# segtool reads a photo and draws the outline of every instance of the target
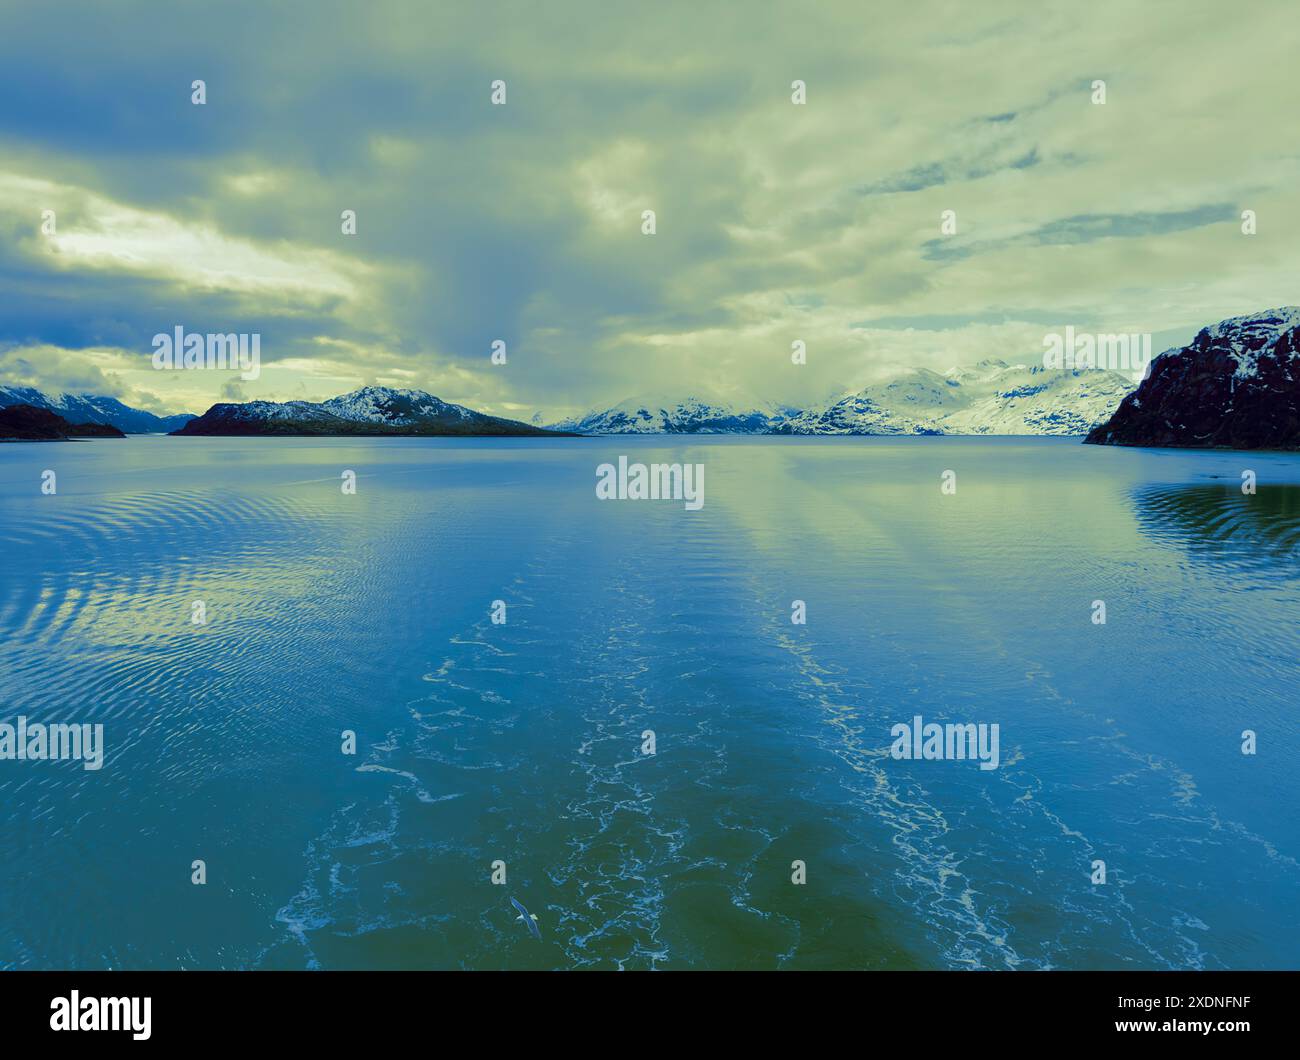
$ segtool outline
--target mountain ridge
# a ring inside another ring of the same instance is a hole
[[[1201,329],[1188,345],[1164,351],[1152,361],[1150,373],[1105,422],[1092,429],[1084,441],[1089,444],[1178,448],[1267,449],[1300,450],[1300,306],[1287,306],[1226,319]]]
[[[1082,435],[1109,416],[1135,383],[1122,373],[1107,370],[1053,369],[987,358],[976,365],[952,368],[944,375],[925,368],[911,369],[892,378],[802,410],[785,406],[756,406],[690,397],[679,399],[629,399],[607,408],[559,421],[555,426],[590,434],[706,434],[853,435]]]
[[[443,400],[423,391],[371,386],[320,402],[296,401],[283,402],[261,401],[215,404],[203,414],[170,433],[174,436],[319,435],[557,436],[564,433],[478,412]]]
[[[62,392],[51,394],[34,387],[11,385],[0,385],[0,408],[24,405],[45,409],[59,415],[71,423],[98,423],[112,426],[127,434],[167,433],[184,425],[194,415],[189,413],[162,416],[126,405],[117,398],[85,392],[76,394]]]
[[[0,441],[63,441],[87,438],[122,438],[126,435],[111,424],[87,423],[73,424],[63,417],[47,409],[27,404],[0,405]]]

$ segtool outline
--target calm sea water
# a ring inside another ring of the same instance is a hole
[[[1300,672],[1300,457],[1088,448],[1071,439],[831,439],[315,440],[137,438],[0,449],[0,720],[103,722],[108,756],[98,773],[71,762],[0,762],[0,966],[27,968],[1192,968],[1300,966],[1300,723],[1296,706]],[[595,466],[619,456],[705,464],[706,505],[596,500]],[[920,714],[927,720],[998,723],[1002,766],[893,760],[889,728]],[[540,943],[514,920],[511,895],[539,916]],[[1241,754],[1242,730],[1258,732],[1258,755]],[[58,472],[56,497],[38,489],[45,468]],[[794,599],[807,601],[807,626],[790,623]],[[357,471],[357,495],[340,492],[342,470]],[[1258,494],[1241,494],[1244,468],[1258,473]],[[342,731],[356,731],[357,755],[341,754]],[[194,859],[207,863],[207,885],[190,883]],[[956,495],[939,491],[945,469],[957,471]],[[1093,861],[1106,861],[1107,884],[1090,883]],[[496,599],[508,604],[505,626],[488,618]],[[790,883],[794,860],[807,864],[807,884]],[[1092,601],[1105,600],[1107,624],[1092,623]],[[207,625],[191,623],[193,601],[206,603]],[[657,755],[641,754],[644,731],[655,732]],[[499,859],[508,884],[489,882]]]

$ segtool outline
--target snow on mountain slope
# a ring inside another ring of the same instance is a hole
[[[239,404],[223,404],[212,407],[229,410],[225,417],[232,422],[306,422],[329,423],[341,418],[324,409],[320,404],[299,400],[294,400],[283,403],[263,400],[256,400]]]
[[[803,411],[775,404],[740,404],[719,399],[658,397],[629,399],[609,408],[552,425],[550,429],[592,434],[1079,434],[1106,420],[1133,386],[1126,376],[1116,372],[1049,369],[988,360],[942,374],[920,368]],[[514,422],[491,417],[418,390],[372,386],[321,402],[261,401],[214,406],[208,418],[229,428],[255,430],[259,424],[295,425],[319,431],[348,424],[396,429],[407,427],[429,432],[476,433],[481,429],[502,429]],[[108,423],[128,433],[164,432],[181,428],[194,416],[159,417],[107,397],[88,395],[48,395],[30,387],[0,387],[0,407],[23,403],[47,409],[73,422]],[[1300,310],[1291,309],[1228,320],[1206,331],[1214,340],[1231,331],[1240,356],[1235,363],[1240,377],[1255,370],[1257,352],[1281,331],[1300,322]]]
[[[879,405],[865,391],[844,398],[820,408],[811,409],[790,418],[776,429],[776,433],[802,435],[920,435],[941,433],[929,421],[917,420]]]
[[[297,400],[285,402],[259,401],[217,404],[175,433],[185,435],[458,435],[546,435],[546,431],[519,422],[483,414],[442,400],[423,391],[370,386],[320,403]]]
[[[773,423],[782,417],[780,409],[739,408],[731,404],[688,397],[680,400],[662,399],[628,399],[608,409],[552,425],[553,429],[571,430],[591,434],[657,434],[680,433],[708,434],[731,433],[768,433]]]
[[[1000,360],[990,359],[941,374],[925,369],[912,369],[894,378],[802,410],[781,406],[741,406],[691,397],[682,399],[629,399],[611,407],[553,425],[557,428],[591,434],[733,433],[910,435],[919,434],[1082,434],[1106,419],[1135,384],[1125,375],[1111,371],[1050,369],[1037,365],[1010,365]]]
[[[944,434],[1063,435],[1085,434],[1095,425],[1105,421],[1136,384],[1125,374],[1108,370],[1054,369],[1036,365],[1008,366],[999,362],[980,362],[984,371],[955,375],[963,399],[958,406],[935,420]]]
[[[448,419],[468,421],[478,414],[465,407],[446,402],[423,391],[376,386],[370,386],[321,402],[320,406],[328,412],[344,419],[361,422],[385,423],[397,426],[408,425],[431,419]]]
[[[94,423],[111,425],[126,433],[165,433],[178,428],[194,417],[190,413],[161,417],[147,411],[130,407],[113,397],[87,394],[76,395],[65,393],[48,394],[36,388],[21,386],[0,386],[0,408],[23,404],[53,412],[72,423]]]
[[[1065,435],[1083,434],[1107,418],[1135,384],[1121,373],[1109,371],[1048,369],[1038,365],[1010,365],[1000,360],[985,360],[974,366],[952,369],[945,375],[918,368],[885,383],[876,384],[821,408],[814,408],[791,420],[785,433],[808,434],[842,434]]]
[[[1087,437],[1088,443],[1162,447],[1300,450],[1300,307],[1289,306],[1232,318],[1202,329],[1187,346],[1166,351],[1152,361],[1150,373],[1105,423],[1098,425]]]
[[[1258,374],[1258,359],[1261,352],[1273,346],[1283,333],[1300,326],[1300,307],[1290,306],[1228,319],[1204,329],[1210,343],[1225,343],[1231,346],[1237,365],[1234,375],[1239,379],[1255,378]],[[1185,353],[1185,348],[1166,352],[1178,355]]]

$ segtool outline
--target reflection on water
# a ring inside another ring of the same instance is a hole
[[[1159,485],[1140,486],[1132,494],[1141,528],[1157,540],[1184,547],[1192,557],[1224,567],[1248,567],[1270,572],[1295,571],[1300,547],[1300,485],[1257,485],[1255,495],[1243,494],[1240,484]]]
[[[1100,449],[1061,439],[831,439],[315,440],[130,438],[124,442],[0,447],[0,718],[104,723],[107,761],[97,774],[68,763],[0,762],[0,967],[732,967],[1292,967],[1299,963],[1296,686],[1300,459],[1252,452],[1259,493],[1241,495],[1238,455]],[[595,466],[619,456],[706,464],[706,507],[596,501]],[[1002,766],[892,760],[889,728],[918,714],[927,720],[1000,724]],[[540,942],[515,922],[510,895],[539,915]],[[59,495],[39,495],[40,470],[59,469]],[[1240,754],[1242,730],[1258,732],[1260,754]],[[339,491],[343,468],[358,471],[357,495]],[[206,861],[208,884],[190,884],[193,860]],[[940,493],[942,471],[957,471],[957,494]],[[806,602],[808,624],[790,623],[792,600]],[[507,886],[489,882],[494,861],[506,863]],[[508,603],[506,625],[489,620],[496,599]],[[356,756],[341,753],[344,730],[357,733]],[[791,883],[792,862],[807,865],[807,884]],[[1106,862],[1107,884],[1090,883],[1095,861]],[[1097,599],[1107,603],[1106,625],[1090,621]]]

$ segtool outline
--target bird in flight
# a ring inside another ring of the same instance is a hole
[[[541,937],[536,915],[530,914],[524,906],[516,899],[512,897],[509,901],[520,914],[516,919],[525,922],[534,938],[540,941]]]

